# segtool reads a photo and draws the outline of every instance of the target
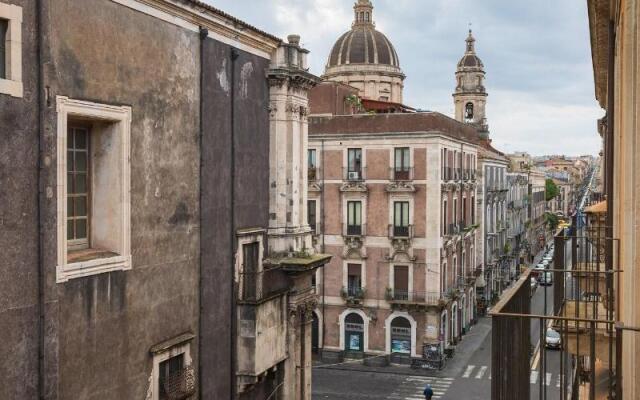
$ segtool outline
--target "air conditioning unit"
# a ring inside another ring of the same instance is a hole
[[[356,171],[349,171],[348,174],[348,179],[351,180],[356,180],[360,179],[360,172]]]

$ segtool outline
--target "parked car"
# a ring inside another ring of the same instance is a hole
[[[541,274],[538,280],[540,285],[543,286],[551,286],[553,283],[553,276],[551,272],[543,272],[545,273]]]
[[[532,296],[535,292],[538,286],[538,283],[536,279],[537,278],[531,277],[530,281],[531,289],[531,294]]]
[[[561,336],[558,332],[551,328],[548,328],[546,332],[545,339],[545,346],[548,348],[560,349],[561,347]]]

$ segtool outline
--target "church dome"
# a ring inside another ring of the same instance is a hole
[[[399,59],[396,51],[393,45],[387,37],[382,33],[376,30],[373,20],[373,6],[369,0],[358,0],[354,6],[355,14],[355,18],[351,30],[341,35],[334,45],[330,54],[327,64],[327,68],[353,64],[368,64],[390,66],[400,69],[400,64]]]
[[[341,36],[334,45],[330,54],[327,66],[331,67],[349,64],[378,64],[387,65],[400,68],[399,58],[393,45],[385,35],[375,29],[374,25],[354,24],[353,28]]]

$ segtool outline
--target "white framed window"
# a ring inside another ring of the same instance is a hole
[[[264,237],[266,231],[261,228],[239,230],[237,233],[238,240],[236,257],[236,280],[239,284],[239,299],[246,301],[260,301],[263,297],[263,292],[262,277],[263,273]]]
[[[57,102],[57,261],[56,281],[60,283],[75,278],[113,271],[131,269],[130,170],[130,141],[131,107],[107,105],[71,99],[59,96]]]
[[[19,98],[23,97],[22,68],[22,8],[12,4],[8,4],[0,2],[0,94],[8,95]]]
[[[165,400],[171,398],[172,393],[172,389],[177,387],[183,393],[195,394],[196,382],[195,372],[193,368],[192,359],[190,352],[190,345],[195,336],[191,333],[187,333],[152,347],[150,351],[152,358],[152,373],[151,384],[148,390],[147,399],[156,400]]]

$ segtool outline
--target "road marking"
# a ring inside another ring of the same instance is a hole
[[[424,377],[422,376],[410,376],[404,379],[403,383],[398,386],[392,394],[387,397],[387,399],[400,400],[424,400],[423,392],[426,385],[430,385],[434,393],[433,399],[435,400],[442,399],[453,382],[455,378]]]
[[[537,371],[531,371],[530,382],[532,384],[536,384],[539,374],[539,372]]]
[[[482,379],[482,378],[486,371],[488,367],[486,366],[482,366],[478,372],[475,377],[477,379]]]
[[[545,381],[546,386],[550,386],[551,384],[552,374],[550,373],[546,373],[546,383]]]
[[[475,367],[474,365],[468,365],[463,375],[461,376],[464,378],[469,378],[472,372]]]

